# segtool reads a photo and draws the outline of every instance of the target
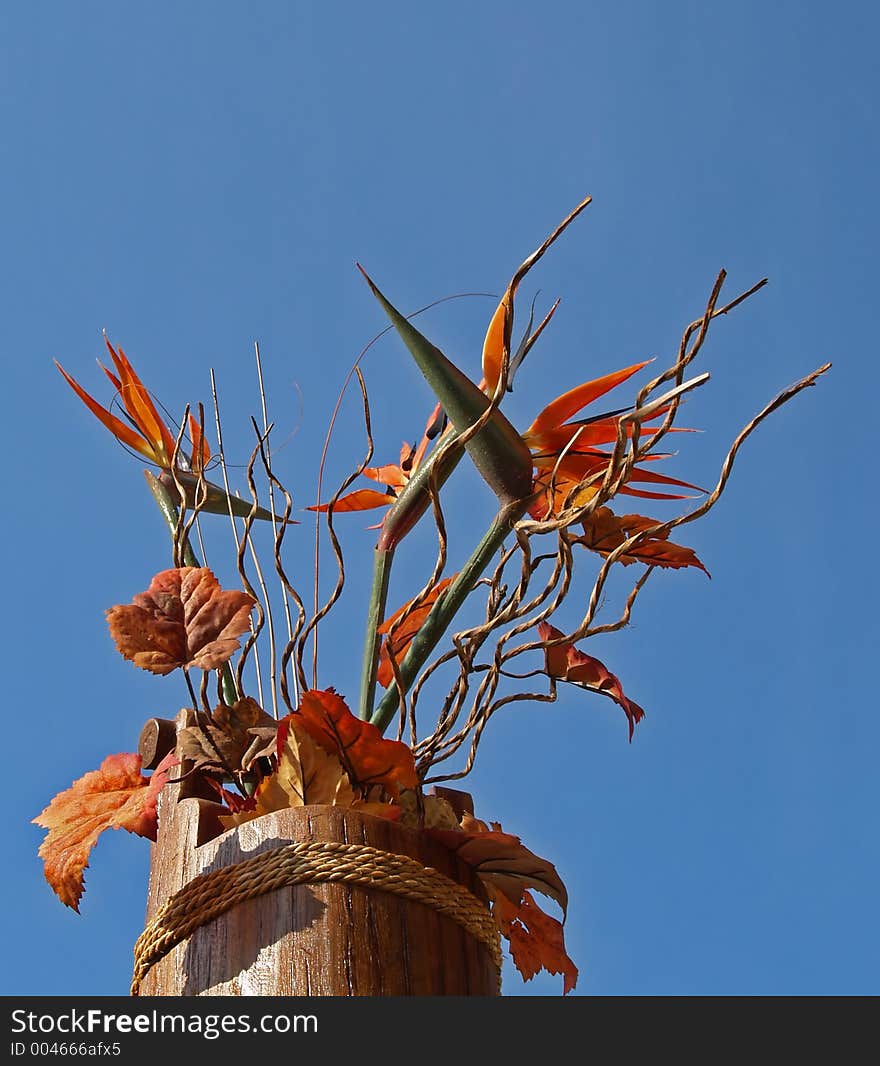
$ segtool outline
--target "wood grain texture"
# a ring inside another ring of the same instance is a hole
[[[498,995],[500,977],[487,948],[453,920],[422,904],[379,890],[353,885],[321,883],[285,887],[249,900],[201,927],[154,965],[141,983],[140,996],[222,995],[269,996]],[[159,796],[159,836],[152,849],[146,918],[150,920],[164,901],[197,875],[295,841],[332,841],[363,844],[415,858],[464,885],[480,899],[486,897],[473,872],[442,845],[420,833],[380,819],[325,805],[277,811],[199,844],[215,806],[197,798],[179,799],[181,785],[169,784]]]

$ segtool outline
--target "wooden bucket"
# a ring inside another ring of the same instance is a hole
[[[132,994],[151,996],[215,995],[310,996],[494,995],[500,993],[500,957],[497,933],[489,915],[484,892],[472,870],[441,844],[422,833],[379,818],[332,806],[312,806],[271,813],[203,842],[216,828],[217,805],[201,798],[180,798],[181,784],[170,783],[159,796],[159,836],[152,850],[145,931],[136,944]]]

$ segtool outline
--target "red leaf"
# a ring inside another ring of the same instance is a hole
[[[310,690],[304,693],[297,711],[308,733],[325,750],[337,755],[352,784],[364,788],[379,784],[396,799],[400,788],[417,788],[418,781],[413,754],[409,747],[401,742],[384,739],[378,727],[353,715],[341,697],[332,690]]]
[[[634,514],[617,516],[608,508],[600,507],[583,522],[584,535],[574,541],[599,554],[606,557],[632,535],[660,524],[657,520]],[[692,549],[668,541],[669,534],[668,530],[647,537],[617,560],[625,566],[637,562],[673,569],[695,567],[710,575]]]
[[[152,840],[156,838],[158,793],[166,782],[169,769],[177,761],[171,752],[148,779],[141,775],[141,757],[136,754],[109,755],[98,770],[86,773],[68,789],[58,794],[33,822],[49,831],[37,853],[43,859],[45,878],[64,904],[77,911],[84,888],[83,870],[88,866],[88,856],[102,831],[121,828]]]
[[[633,735],[634,727],[644,716],[643,709],[625,696],[619,680],[598,660],[578,650],[570,642],[561,644],[545,649],[546,673],[552,678],[577,684],[611,698],[623,709],[628,721],[630,742]],[[555,640],[565,635],[547,622],[540,622],[537,630],[542,641]]]
[[[513,961],[525,981],[529,980],[542,969],[550,973],[563,975],[563,995],[575,989],[579,971],[565,951],[563,928],[561,923],[541,909],[528,891],[524,891],[522,903],[518,906],[514,905],[503,895],[496,895],[493,904],[493,912],[502,935],[509,941]]]
[[[178,667],[197,667],[207,670],[220,668],[239,647],[238,637],[248,629],[250,612],[256,601],[247,593],[235,590],[223,591],[209,568],[184,567],[163,571],[154,577],[148,590],[135,596],[131,605],[116,606],[106,612],[111,634],[121,654],[141,668],[157,674],[168,674]]]

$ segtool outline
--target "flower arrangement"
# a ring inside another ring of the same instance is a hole
[[[48,831],[39,852],[47,880],[62,902],[78,911],[90,852],[102,831],[117,827],[156,840],[159,793],[172,778],[214,790],[217,834],[289,806],[334,805],[433,835],[473,869],[486,889],[496,924],[524,980],[543,969],[562,975],[564,993],[575,987],[578,969],[565,951],[563,927],[568,895],[556,869],[498,823],[479,820],[463,795],[444,784],[471,773],[483,733],[494,713],[513,703],[555,700],[562,684],[613,700],[625,716],[630,741],[644,713],[608,666],[582,649],[591,637],[626,627],[641,589],[657,569],[706,569],[693,550],[670,539],[673,531],[707,514],[724,490],[738,450],[762,420],[829,369],[828,363],[785,390],[742,429],[730,449],[710,492],[656,469],[667,437],[684,430],[676,424],[684,396],[708,382],[708,373],[688,376],[714,321],[757,292],[765,281],[722,303],[723,271],[716,279],[703,313],[685,328],[676,358],[621,405],[595,413],[597,403],[649,366],[643,361],[575,385],[539,411],[523,432],[506,419],[501,407],[524,361],[549,325],[560,301],[535,325],[534,304],[514,344],[514,299],[527,273],[591,201],[587,197],[515,271],[489,323],[482,351],[482,380],[471,380],[394,307],[364,271],[365,279],[438,401],[417,444],[404,444],[397,462],[374,466],[369,397],[357,363],[367,442],[366,458],[333,495],[308,507],[330,541],[339,575],[328,600],[309,609],[286,568],[285,546],[293,530],[293,499],[274,467],[266,405],[246,472],[249,500],[231,490],[215,388],[216,459],[203,406],[185,410],[178,427],[165,419],[122,349],[106,343],[113,369],[103,368],[118,398],[119,414],[99,403],[59,364],[64,379],[115,438],[153,467],[146,480],[172,534],[172,567],[154,576],[148,589],[106,612],[110,633],[122,656],[155,675],[183,674],[188,717],[171,750],[146,777],[140,754],[115,754],[56,796],[34,821]],[[379,508],[359,698],[351,705],[332,688],[318,688],[316,665],[305,662],[308,640],[342,595],[346,565],[334,524],[338,515]],[[466,456],[497,500],[497,513],[467,559],[451,573],[443,487]],[[437,552],[426,581],[402,607],[389,611],[388,591],[396,550],[422,520],[435,524]],[[240,589],[223,589],[204,559],[201,516],[225,515],[233,531]],[[613,567],[638,568],[617,619],[600,624],[596,616]],[[699,503],[667,520],[622,511],[620,497]],[[563,610],[574,572],[593,562],[595,575],[586,610],[574,619]],[[464,603],[483,602],[482,621],[447,636]],[[427,733],[424,693],[442,677],[445,695]],[[257,522],[272,528],[271,572],[254,544]],[[539,907],[536,892],[561,907],[562,922]],[[542,676],[541,690],[526,691],[522,681]],[[270,594],[267,573],[274,573],[278,588]]]

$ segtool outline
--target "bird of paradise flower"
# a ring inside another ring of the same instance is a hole
[[[200,422],[190,411],[188,415],[189,438],[191,445],[189,455],[178,445],[177,438],[158,412],[149,393],[121,347],[114,347],[105,335],[104,339],[116,373],[99,363],[121,401],[127,421],[122,420],[98,402],[55,360],[56,365],[64,378],[81,400],[118,441],[160,469],[158,479],[175,499],[183,489],[188,507],[192,507],[197,500],[201,511],[226,514],[272,520],[271,512],[261,507],[254,508],[250,502],[227,494],[225,490],[204,478],[204,473],[211,458],[211,451]]]

